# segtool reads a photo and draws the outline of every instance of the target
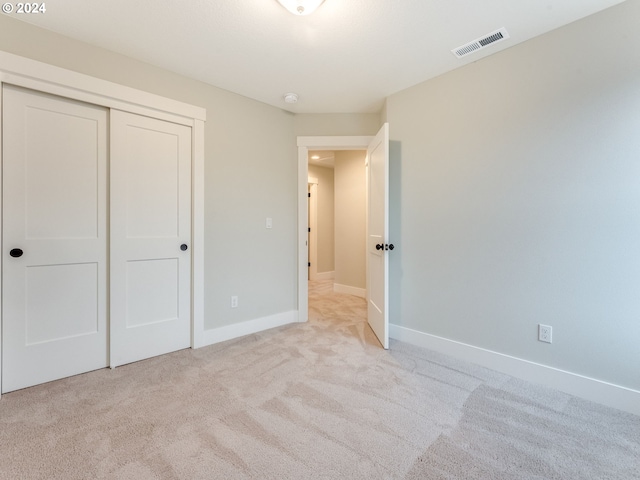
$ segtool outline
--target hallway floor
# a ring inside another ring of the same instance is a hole
[[[362,343],[377,346],[381,346],[367,322],[367,310],[366,299],[352,295],[337,293],[333,292],[333,280],[321,280],[319,281],[309,281],[309,323],[325,326],[333,326],[338,331],[342,331],[348,335],[356,335]]]

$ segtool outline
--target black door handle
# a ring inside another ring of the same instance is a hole
[[[393,250],[395,248],[393,244],[390,244],[386,245],[386,250]]]
[[[182,251],[186,251],[188,248],[187,244],[182,244],[180,247],[180,248]]]
[[[384,248],[383,244],[376,244],[375,248],[377,249],[375,250],[382,250]]]
[[[11,257],[18,258],[22,256],[24,252],[20,249],[19,248],[15,248],[11,250],[10,251],[9,253]]]

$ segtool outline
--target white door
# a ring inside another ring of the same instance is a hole
[[[309,183],[307,192],[308,196],[307,209],[308,217],[307,215],[308,221],[307,250],[308,257],[308,270],[307,268],[308,273],[307,280],[312,280],[311,269],[312,248],[313,246],[311,240],[311,221],[312,217],[311,206],[311,194],[312,185],[313,184]]]
[[[111,214],[110,301],[111,363],[113,367],[189,347],[191,343],[191,296],[190,279],[191,263],[191,129],[185,126],[119,111],[111,110]]]
[[[3,149],[2,185],[3,189],[2,350],[2,392],[7,392],[107,366],[107,228],[106,223],[107,109],[6,85],[2,89],[3,111],[2,119]]]
[[[393,249],[393,245],[389,243],[389,201],[388,197],[389,141],[388,124],[385,123],[367,149],[368,193],[367,197],[368,227],[367,239],[368,297],[368,322],[384,349],[389,349],[388,302],[388,252]]]
[[[318,280],[318,209],[318,180],[315,178],[309,178],[308,189],[308,253],[309,271],[308,280],[314,281]]]

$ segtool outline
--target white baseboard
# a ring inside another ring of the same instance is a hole
[[[330,271],[328,272],[321,272],[316,274],[314,279],[320,281],[325,280],[332,280],[334,277],[335,272],[334,271]]]
[[[640,415],[640,391],[635,390],[558,369],[522,359],[414,330],[396,325],[390,324],[390,337],[394,339],[425,348],[468,361],[524,380],[554,388],[569,394],[638,415]]]
[[[269,316],[207,330],[202,333],[201,341],[198,347],[202,347],[222,342],[247,335],[259,332],[284,325],[298,322],[298,311],[290,311]]]
[[[344,294],[354,295],[359,297],[366,298],[366,289],[345,285],[334,283],[334,289],[333,287],[334,292]]]

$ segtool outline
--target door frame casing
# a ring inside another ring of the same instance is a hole
[[[0,51],[0,93],[5,83],[22,87],[112,109],[116,109],[180,124],[191,127],[192,146],[191,161],[192,205],[191,216],[191,348],[203,347],[204,321],[204,123],[206,119],[206,109],[167,98],[16,55]],[[2,147],[0,143],[0,213],[2,210]],[[0,332],[0,382],[2,371],[2,340]],[[0,101],[0,133],[2,128],[2,105]],[[4,256],[0,254],[0,271]],[[0,326],[2,321],[0,307]]]
[[[304,322],[308,320],[308,238],[308,150],[365,150],[376,136],[297,136],[298,154],[298,277],[298,322]]]
[[[318,245],[317,241],[318,237],[317,227],[318,223],[318,202],[317,198],[318,186],[318,178],[309,177],[308,182],[308,188],[309,194],[308,205],[309,203],[308,212],[309,217],[308,222],[310,231],[308,235],[309,246],[308,244],[310,266],[308,270],[308,280],[317,280],[318,272],[318,268],[317,264],[318,258]]]

